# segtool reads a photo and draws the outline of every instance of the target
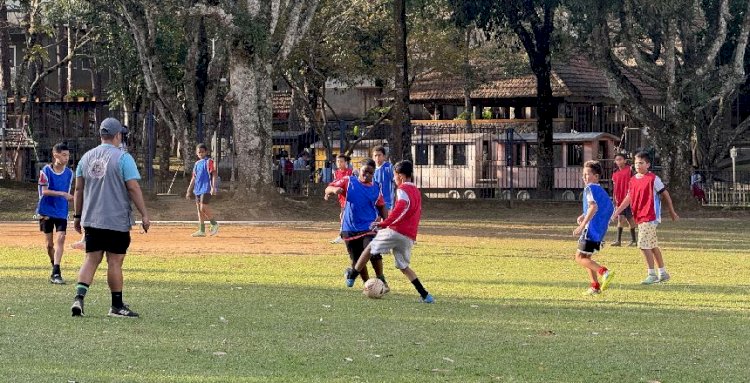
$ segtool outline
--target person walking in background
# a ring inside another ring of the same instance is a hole
[[[126,305],[123,300],[123,279],[122,266],[131,240],[130,231],[134,222],[132,215],[131,203],[135,204],[142,217],[142,228],[146,233],[151,225],[139,184],[140,176],[132,156],[118,148],[127,132],[117,119],[108,118],[102,121],[100,128],[101,145],[85,153],[81,159],[76,170],[74,205],[74,228],[80,234],[85,230],[85,239],[86,253],[79,273],[74,300],[71,310],[73,316],[84,316],[84,299],[93,281],[95,273],[105,254],[108,266],[107,279],[112,299],[108,316],[133,318],[140,316]]]
[[[193,237],[205,237],[205,221],[210,221],[210,236],[218,234],[219,226],[209,206],[212,196],[216,195],[217,191],[217,176],[218,172],[214,161],[208,155],[208,147],[203,143],[196,145],[196,153],[198,160],[194,165],[191,180],[186,192],[186,199],[190,200],[191,192],[194,194],[199,220],[199,230],[192,234]]]
[[[70,194],[74,175],[72,170],[67,167],[70,153],[67,146],[61,142],[52,147],[53,163],[43,167],[39,175],[38,186],[39,200],[37,210],[39,217],[40,229],[45,235],[47,253],[52,267],[50,278],[50,283],[57,284],[64,284],[60,267],[64,249],[69,208],[69,201],[73,200],[74,195]],[[57,230],[57,239],[55,240],[52,233]]]

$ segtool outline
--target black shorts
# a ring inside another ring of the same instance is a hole
[[[46,234],[52,234],[54,229],[58,232],[66,232],[67,224],[67,220],[62,218],[45,217],[45,218],[40,219],[39,224],[40,222],[40,230]]]
[[[629,206],[621,212],[621,216],[623,216],[627,219],[629,219],[633,218],[632,208]]]
[[[356,263],[363,251],[371,242],[375,235],[373,234],[365,235],[355,239],[347,240],[347,238],[357,237],[370,231],[357,231],[359,232],[342,231],[340,234],[345,243],[352,264]],[[371,260],[377,260],[383,257],[379,254],[371,254]]]
[[[591,255],[601,249],[601,242],[587,240],[581,237],[578,242],[578,252],[588,255]]]
[[[203,193],[205,194],[197,195],[195,197],[196,204],[209,204],[212,196],[210,193]]]
[[[130,232],[123,232],[105,229],[86,227],[84,227],[85,232],[86,252],[104,251],[109,253],[118,254],[126,254],[126,253],[131,241]]]

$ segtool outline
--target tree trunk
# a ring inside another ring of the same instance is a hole
[[[68,72],[66,66],[62,66],[57,69],[58,79],[58,91],[61,98],[68,94],[70,92],[70,88],[68,88]],[[57,62],[62,61],[63,58],[68,55],[68,41],[67,37],[65,39],[61,39],[59,44],[56,46],[57,52]],[[66,32],[66,27],[62,26],[57,27],[58,32],[58,36],[70,36]],[[69,61],[68,66],[73,65]]]
[[[547,65],[542,65],[535,71],[537,80],[537,106],[538,120],[537,124],[538,160],[537,174],[538,178],[537,189],[537,197],[547,199],[553,198],[554,179],[555,175],[554,171],[553,120],[556,110],[553,100],[550,78],[551,69],[550,60],[537,60],[543,62]]]
[[[171,148],[172,136],[169,127],[165,124],[158,123],[157,130],[157,137],[156,142],[159,149],[159,179],[165,180],[170,178],[170,169],[169,169],[171,153]]]
[[[272,191],[273,180],[272,175],[272,80],[273,64],[264,62],[256,56],[251,58],[244,54],[240,47],[231,52],[229,68],[231,81],[229,99],[232,104],[232,118],[237,151],[236,156],[236,164],[238,181],[239,185],[237,191],[241,197],[249,198],[258,195],[263,195]]]
[[[10,57],[13,53],[10,49],[10,42],[8,18],[7,6],[7,2],[3,0],[4,1],[0,1],[0,89],[6,91],[6,95],[10,95],[12,82],[11,75],[11,62],[15,62],[15,57]]]
[[[394,0],[395,55],[395,98],[394,109],[392,115],[393,120],[392,124],[392,128],[389,139],[391,161],[396,162],[402,160],[411,160],[411,126],[409,112],[409,103],[408,62],[407,49],[406,0]]]

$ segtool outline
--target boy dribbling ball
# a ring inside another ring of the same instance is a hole
[[[186,193],[186,199],[190,200],[191,192],[195,195],[195,200],[197,208],[200,225],[199,230],[192,234],[193,237],[206,237],[205,222],[207,219],[211,224],[209,234],[212,236],[217,234],[219,227],[218,223],[215,219],[209,205],[212,196],[215,196],[217,192],[217,170],[214,161],[208,155],[208,149],[205,144],[201,143],[196,146],[196,154],[199,159],[194,166],[191,180]]]
[[[586,295],[597,295],[608,288],[614,276],[614,272],[592,260],[593,254],[601,249],[601,244],[606,234],[610,218],[614,209],[613,205],[607,193],[599,184],[599,180],[602,173],[602,168],[600,163],[596,161],[588,161],[584,164],[582,177],[585,185],[583,193],[583,214],[577,218],[578,227],[573,231],[574,235],[579,236],[578,247],[575,257],[576,262],[588,271],[591,283]],[[597,278],[601,276],[601,284]]]

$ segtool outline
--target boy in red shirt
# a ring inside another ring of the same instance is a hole
[[[334,173],[334,182],[338,181],[346,177],[353,175],[353,169],[349,165],[350,157],[344,154],[339,154],[336,159],[336,169]],[[341,210],[340,215],[340,221],[343,219],[344,209],[346,202],[346,197],[338,194],[338,201],[340,205]],[[335,244],[342,243],[343,241],[342,237],[338,235],[338,237],[331,241],[331,244]]]
[[[615,155],[614,161],[618,169],[612,175],[612,179],[614,186],[613,196],[615,206],[619,206],[627,195],[629,183],[632,176],[632,172],[630,167],[624,154],[619,153]],[[617,224],[617,240],[610,245],[613,246],[622,246],[621,241],[623,230],[624,221],[627,221],[630,229],[631,241],[628,246],[632,247],[637,245],[636,238],[636,224],[634,220],[631,208],[627,207],[618,217]]]
[[[420,295],[422,303],[434,303],[434,297],[423,287],[416,274],[410,267],[411,250],[416,239],[421,215],[421,195],[419,189],[412,183],[413,167],[411,161],[405,160],[394,165],[395,180],[397,187],[397,199],[394,207],[384,221],[372,223],[372,229],[381,229],[359,258],[354,268],[347,276],[347,286],[351,286],[361,270],[365,268],[366,264],[373,254],[384,254],[392,250],[396,267],[408,278]]]
[[[657,238],[656,229],[661,220],[661,200],[663,199],[674,222],[680,218],[675,211],[669,194],[660,178],[649,171],[651,160],[649,154],[645,152],[639,152],[635,157],[636,174],[631,178],[627,195],[620,205],[613,214],[611,221],[623,212],[628,206],[632,207],[634,218],[638,226],[638,245],[644,256],[647,266],[647,278],[640,283],[648,285],[660,282],[666,282],[671,278],[667,272]],[[654,267],[654,263],[658,268],[658,277]]]

